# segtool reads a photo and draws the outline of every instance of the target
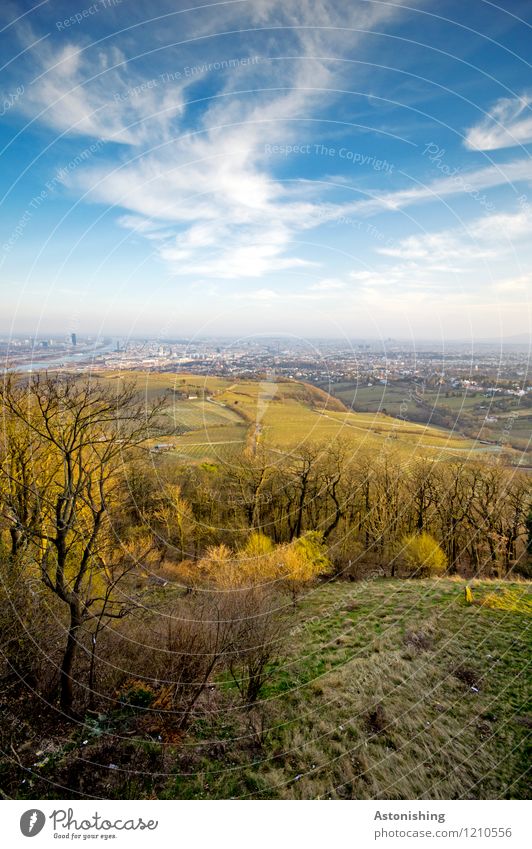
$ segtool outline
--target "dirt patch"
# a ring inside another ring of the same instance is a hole
[[[419,652],[432,650],[434,641],[431,635],[423,631],[409,631],[405,636],[405,644],[412,647]]]
[[[532,728],[532,716],[528,715],[523,715],[525,716],[519,716],[515,718],[516,723],[523,726],[528,728]]]
[[[366,728],[369,733],[373,735],[379,735],[384,733],[387,729],[389,723],[382,705],[378,704],[366,714],[365,719]]]
[[[478,671],[470,667],[461,664],[452,670],[452,674],[460,681],[469,687],[478,691],[480,688],[480,681],[481,677]]]

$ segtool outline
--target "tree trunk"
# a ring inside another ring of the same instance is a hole
[[[365,488],[365,516],[364,520],[365,528],[365,546],[366,552],[369,548],[370,538],[369,526],[370,506],[370,498],[369,481],[367,481]]]
[[[11,544],[11,556],[16,558],[19,548],[20,536],[19,531],[15,528],[10,528]]]
[[[89,701],[88,705],[89,709],[93,710],[95,706],[95,687],[96,665],[96,651],[97,641],[98,625],[91,637],[91,649],[90,664],[88,684],[89,694]]]
[[[295,538],[299,538],[301,534],[303,514],[304,509],[307,486],[306,477],[302,483],[302,487],[298,505],[297,518],[294,534]]]
[[[450,544],[450,555],[449,574],[456,574],[457,570],[457,544],[456,533],[457,521],[455,517],[451,517],[451,529],[450,533],[451,537]]]
[[[78,603],[74,602],[69,605],[70,611],[70,621],[66,645],[60,672],[60,707],[67,715],[73,715],[73,681],[72,677],[73,665],[77,650],[78,640],[78,632],[81,625],[81,615]]]

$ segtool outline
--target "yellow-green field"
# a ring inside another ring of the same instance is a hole
[[[465,390],[448,392],[442,387],[425,387],[421,393],[417,394],[418,387],[405,381],[369,386],[359,385],[355,382],[335,383],[329,390],[350,409],[359,412],[377,413],[381,411],[393,416],[400,416],[403,412],[406,419],[419,422],[429,422],[433,425],[441,426],[449,432],[453,429],[464,429],[470,436],[494,443],[505,442],[507,448],[515,448],[514,460],[518,460],[519,452],[529,452],[531,448],[532,422],[532,409],[527,398],[488,396],[479,391]],[[521,465],[526,462],[522,456]]]
[[[210,459],[223,455],[223,447],[247,444],[285,451],[312,444],[328,444],[339,438],[354,449],[378,452],[390,449],[409,457],[413,455],[444,458],[482,455],[497,451],[497,446],[486,446],[439,428],[404,421],[380,412],[358,413],[347,410],[341,401],[310,385],[298,381],[240,380],[184,374],[130,372],[110,375],[105,375],[106,379],[130,379],[136,382],[149,401],[164,392],[170,397],[167,414],[170,436],[163,440],[165,449],[189,459]]]

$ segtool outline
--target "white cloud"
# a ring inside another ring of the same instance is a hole
[[[362,302],[383,303],[386,299],[396,301],[404,299],[405,303],[431,304],[437,311],[451,304],[459,311],[462,300],[470,306],[487,301],[491,294],[496,305],[505,300],[526,304],[532,281],[529,273],[523,273],[523,266],[530,267],[532,256],[529,235],[532,228],[532,213],[520,211],[513,214],[499,214],[480,218],[472,222],[467,229],[453,229],[410,236],[401,240],[393,247],[383,247],[377,250],[383,259],[373,267],[352,271],[349,275]]]
[[[457,195],[468,195],[477,199],[482,198],[480,193],[488,189],[523,182],[532,182],[532,160],[527,158],[500,165],[494,165],[468,172],[448,165],[450,171],[457,171],[450,176],[441,177],[424,184],[417,181],[411,187],[390,192],[367,192],[372,196],[341,207],[335,207],[330,210],[328,217],[332,219],[355,213],[362,216],[369,216],[388,210],[396,211],[417,204],[436,201]],[[330,179],[334,182],[339,179],[335,177]],[[430,158],[426,164],[430,167]]]
[[[516,242],[528,240],[532,224],[532,217],[525,210],[512,214],[497,214],[478,219],[462,229],[449,230],[407,237],[392,247],[384,247],[377,249],[380,254],[405,260],[424,261],[425,267],[444,262],[444,271],[449,259],[469,264],[481,260],[499,259],[514,251]]]
[[[157,77],[152,88],[141,88],[144,80],[131,70],[122,51],[116,47],[89,51],[83,42],[70,42],[56,51],[45,40],[31,53],[37,64],[33,69],[34,80],[26,86],[25,95],[18,104],[23,111],[59,132],[71,135],[83,135],[127,145],[138,145],[166,138],[170,121],[183,112],[183,92],[189,80],[167,86]]]
[[[527,144],[532,142],[532,96],[524,93],[521,97],[511,98],[504,98],[497,101],[483,120],[468,130],[465,140],[466,147],[471,150],[493,150]]]
[[[77,169],[64,180],[71,189],[88,193],[86,198],[121,209],[120,224],[150,241],[173,274],[206,278],[261,277],[271,272],[308,266],[308,260],[295,255],[295,237],[333,214],[308,198],[308,186],[277,182],[269,169],[272,163],[263,156],[265,136],[286,141],[302,131],[293,118],[311,116],[321,104],[330,103],[340,71],[337,64],[314,58],[320,55],[341,56],[368,28],[394,18],[401,6],[355,2],[346,7],[335,0],[300,0],[291,4],[276,0],[256,0],[248,4],[221,4],[206,15],[176,17],[183,39],[199,38],[198,51],[205,35],[242,26],[242,14],[251,25],[279,27],[266,43],[267,56],[290,55],[290,61],[267,61],[238,67],[238,74],[214,77],[213,97],[189,111],[186,102],[186,88],[199,77],[163,85],[159,79],[149,88],[136,63],[127,61],[118,48],[92,48],[81,40],[55,51],[46,43],[37,54],[40,72],[23,107],[60,133],[89,135],[121,143],[124,151],[118,167],[106,156]],[[252,34],[244,49],[253,55],[254,46]]]
[[[350,297],[353,292],[346,291],[346,282],[339,281],[322,281],[326,282],[335,282],[334,286],[319,287],[316,283],[301,291],[295,291],[288,289],[275,290],[267,288],[255,289],[246,288],[233,293],[231,297],[241,301],[273,301],[277,303],[316,302],[330,302],[331,304],[340,298],[345,299]]]
[[[276,291],[269,289],[262,289],[249,293],[248,297],[255,300],[264,301],[269,301],[278,299],[279,295]]]
[[[504,294],[510,295],[514,294],[518,296],[532,293],[532,274],[525,274],[517,277],[503,279],[494,284],[493,289],[497,292]]]
[[[338,279],[332,278],[325,278],[313,284],[309,287],[311,291],[328,291],[335,290],[344,289],[346,285],[344,281]]]

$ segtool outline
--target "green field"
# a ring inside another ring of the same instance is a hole
[[[348,410],[340,400],[315,387],[297,381],[239,380],[183,374],[160,374],[132,372],[115,376],[135,380],[149,400],[165,392],[169,400],[166,416],[170,436],[161,440],[166,446],[173,445],[172,452],[189,460],[213,459],[222,455],[224,446],[239,445],[261,446],[277,451],[289,452],[306,445],[327,444],[339,438],[355,450],[368,450],[375,452],[392,449],[409,459],[413,454],[440,458],[476,456],[478,452],[499,452],[499,446],[485,446],[445,429],[398,419],[381,411],[360,413]]]
[[[416,394],[416,387],[412,384],[398,382],[368,386],[360,386],[352,382],[333,384],[329,390],[350,409],[357,412],[385,413],[391,416],[404,418],[409,421],[424,422],[458,436],[465,433],[472,437],[501,445],[514,456],[512,461],[526,463],[523,453],[530,450],[532,431],[532,411],[526,399],[495,397],[489,398],[479,392],[456,391],[448,392],[441,388],[425,388],[422,394]]]

